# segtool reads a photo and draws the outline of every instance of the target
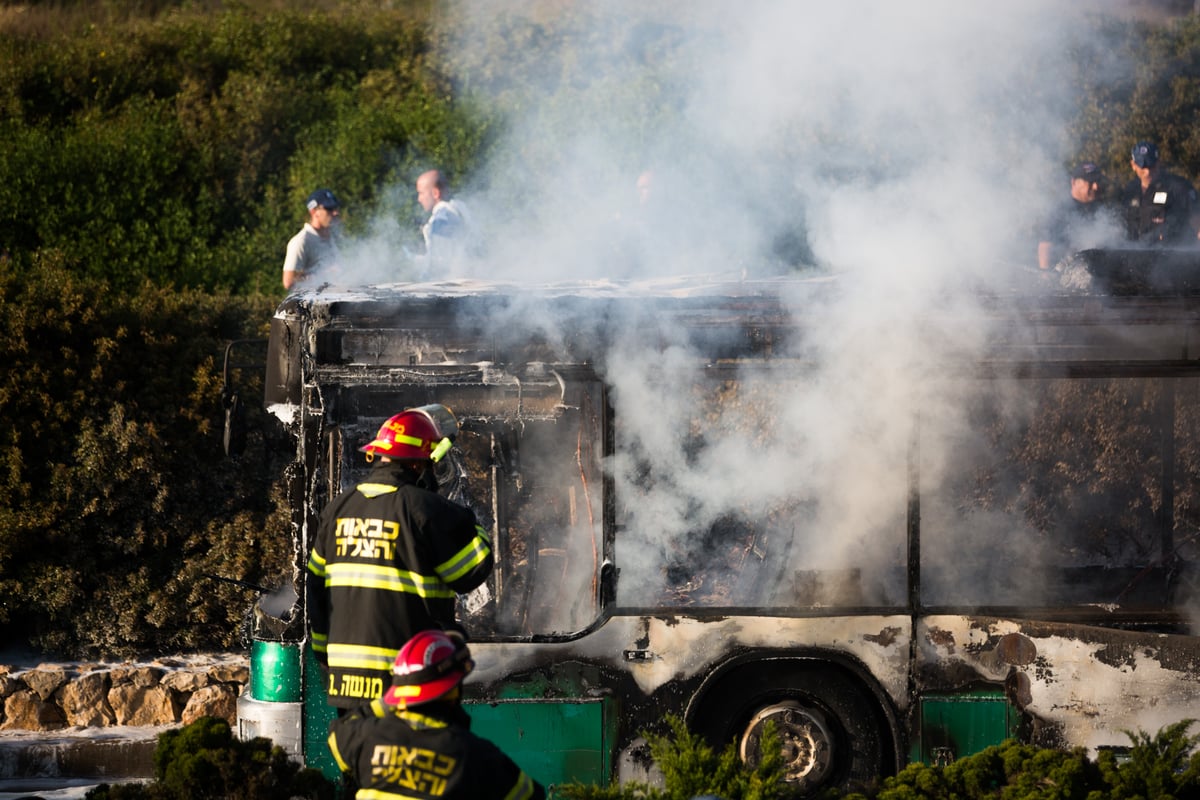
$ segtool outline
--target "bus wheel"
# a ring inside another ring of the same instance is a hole
[[[761,755],[761,741],[767,722],[773,722],[783,750],[785,778],[796,793],[805,797],[833,787],[848,788],[876,780],[890,768],[888,727],[874,701],[850,678],[835,668],[798,667],[796,662],[777,661],[738,668],[707,689],[699,699],[691,720],[692,729],[718,749],[733,743],[748,766],[757,764]]]
[[[739,743],[739,753],[743,761],[753,767],[762,760],[762,737],[768,723],[773,723],[782,745],[786,781],[793,784],[819,786],[827,784],[833,773],[833,757],[835,741],[822,712],[814,708],[807,707],[796,701],[788,700],[765,707],[753,716],[743,731]]]

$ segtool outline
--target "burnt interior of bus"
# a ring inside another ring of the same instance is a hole
[[[325,475],[308,511],[314,518],[327,497],[361,478],[367,468],[357,450],[388,416],[409,407],[438,402],[452,409],[461,428],[451,455],[437,469],[442,492],[470,507],[493,534],[498,566],[485,591],[461,601],[466,624],[479,639],[561,638],[589,629],[613,609],[799,614],[949,609],[1050,619],[1058,615],[1105,625],[1187,630],[1195,597],[1200,459],[1194,433],[1200,413],[1200,371],[1190,351],[1198,329],[1192,297],[1117,295],[1050,296],[994,307],[999,321],[989,355],[923,387],[931,401],[950,387],[965,400],[964,423],[948,428],[927,424],[936,403],[916,414],[907,460],[878,466],[907,476],[901,490],[887,495],[895,510],[864,533],[864,545],[879,555],[869,564],[812,560],[812,543],[822,536],[823,497],[800,491],[767,505],[732,506],[663,546],[652,564],[621,544],[656,532],[630,529],[629,519],[669,476],[649,463],[620,489],[613,478],[613,455],[623,447],[621,418],[609,397],[616,363],[604,360],[606,330],[563,326],[570,334],[557,337],[482,328],[487,298],[413,298],[398,313],[392,300],[373,298],[326,305],[317,320],[303,303],[292,304],[290,321],[279,326],[292,351],[277,355],[272,383],[279,398],[300,399],[320,416]],[[676,391],[693,395],[687,430],[711,430],[715,421],[753,437],[772,428],[779,407],[806,377],[806,354],[794,344],[798,322],[772,302],[704,298],[671,304],[672,323],[689,329],[697,378]],[[314,357],[301,380],[301,326],[312,326]],[[713,444],[699,432],[684,445],[687,458],[701,458]],[[653,349],[658,328],[648,325],[645,344]]]

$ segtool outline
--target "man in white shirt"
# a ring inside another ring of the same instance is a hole
[[[443,275],[462,260],[469,252],[469,242],[472,234],[470,217],[464,205],[459,201],[451,198],[448,182],[439,170],[430,170],[420,175],[416,181],[417,201],[430,216],[421,229],[425,244],[425,277]]]
[[[338,264],[338,251],[333,236],[334,226],[339,222],[340,204],[330,189],[317,189],[307,198],[308,222],[288,243],[282,278],[284,288],[290,290],[297,284],[310,280],[319,273],[332,271]]]

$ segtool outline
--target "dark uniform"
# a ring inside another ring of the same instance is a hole
[[[1041,241],[1052,243],[1052,261],[1060,259],[1078,250],[1082,235],[1106,221],[1116,224],[1115,217],[1110,205],[1099,199],[1091,202],[1082,202],[1070,197],[1067,202],[1056,209],[1042,231]]]
[[[456,701],[434,701],[409,710],[389,707],[380,700],[334,721],[330,727],[329,748],[342,771],[357,774],[359,787],[357,798],[438,798],[448,800],[544,800],[545,789],[529,777],[493,743],[470,732],[470,718]]]
[[[455,628],[455,594],[469,592],[484,582],[494,566],[490,541],[471,511],[417,485],[402,464],[392,460],[374,465],[365,482],[339,495],[322,512],[317,538],[308,562],[308,611],[313,653],[328,664],[328,702],[338,708],[353,708],[382,695],[390,682],[391,668],[400,644],[421,630]]]
[[[1195,244],[1196,232],[1193,226],[1193,215],[1197,212],[1196,191],[1187,179],[1161,170],[1154,177],[1147,189],[1143,191],[1140,180],[1135,178],[1125,187],[1121,198],[1125,216],[1127,239],[1145,244],[1175,246]]]

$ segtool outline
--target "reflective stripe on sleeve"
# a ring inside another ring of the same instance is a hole
[[[477,525],[476,530],[477,534],[470,543],[451,558],[436,568],[439,574],[445,582],[450,583],[464,576],[486,559],[490,553],[490,543],[482,528]]]
[[[337,746],[336,739],[336,734],[330,733],[327,740],[330,752],[333,756],[341,772],[351,772],[351,766],[346,763]]]
[[[531,778],[527,774],[522,771],[517,782],[505,797],[505,800],[527,800],[533,797],[534,793],[534,784]]]

